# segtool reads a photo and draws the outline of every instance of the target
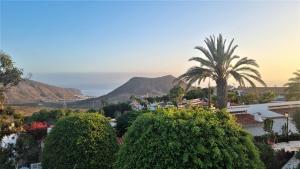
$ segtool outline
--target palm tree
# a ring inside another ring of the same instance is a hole
[[[217,39],[213,36],[211,36],[204,41],[207,47],[207,48],[200,46],[194,47],[203,53],[206,58],[196,57],[189,59],[191,61],[196,61],[200,63],[200,66],[195,66],[191,68],[185,73],[177,78],[184,81],[190,86],[196,82],[201,83],[199,82],[204,81],[208,78],[210,78],[216,82],[217,88],[217,107],[221,109],[226,107],[227,99],[227,81],[231,76],[238,82],[240,86],[245,86],[248,82],[252,87],[256,86],[253,80],[258,82],[265,86],[267,86],[262,79],[260,74],[256,68],[259,67],[255,60],[245,57],[241,58],[240,56],[234,54],[235,49],[239,46],[233,44],[234,39],[232,39],[226,48],[226,39],[223,39],[222,35],[220,34]],[[234,62],[237,58],[238,60]]]
[[[295,77],[289,79],[289,82],[284,85],[287,86],[286,93],[287,91],[287,96],[288,100],[300,100],[300,70],[298,70],[292,74],[296,75],[295,76]]]

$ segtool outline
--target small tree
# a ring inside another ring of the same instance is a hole
[[[0,54],[0,112],[4,110],[5,96],[5,91],[10,87],[16,85],[21,81],[22,77],[21,77],[23,73],[22,70],[16,67],[15,66],[10,56],[7,54],[1,51]]]
[[[193,89],[188,91],[184,97],[189,100],[192,99],[194,99],[203,98],[204,96],[205,95],[203,90],[199,87],[200,88]]]
[[[45,143],[45,145],[42,156],[42,165],[43,169],[76,169],[74,168],[83,169],[112,169],[118,147],[116,140],[115,130],[110,126],[109,121],[102,115],[91,113],[79,114],[73,115],[60,119],[47,137]]]
[[[239,100],[239,102],[243,104],[253,104],[257,102],[257,95],[253,93],[249,93],[244,95],[243,95],[239,97],[240,102]]]
[[[287,85],[286,93],[287,91],[287,99],[290,100],[300,100],[300,70],[298,70],[292,74],[294,74],[294,77],[290,78],[288,83],[285,84],[286,87]]]
[[[300,108],[299,108],[294,112],[296,113],[291,113],[293,122],[294,122],[296,127],[299,133],[300,131]]]
[[[0,115],[0,139],[1,141],[3,137],[10,134],[15,133],[22,130],[23,120],[23,119],[22,115],[16,112],[12,109],[8,107],[5,109],[4,109]]]
[[[273,144],[275,141],[275,135],[273,129],[273,120],[271,119],[265,119],[264,122],[264,130],[266,133],[267,131],[269,135],[268,138],[268,144]]]
[[[273,120],[271,119],[265,119],[264,122],[264,131],[269,132],[267,133],[272,133],[273,131]]]
[[[276,94],[272,92],[265,92],[267,93],[263,93],[263,94],[259,96],[259,102],[262,103],[268,103],[272,101],[276,98]]]
[[[177,108],[178,106],[181,101],[183,97],[185,92],[184,93],[184,89],[181,86],[177,85],[175,86],[171,89],[170,90],[169,95],[170,99]]]

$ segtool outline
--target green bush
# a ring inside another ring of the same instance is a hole
[[[116,129],[118,137],[120,137],[124,135],[127,131],[128,127],[130,127],[133,122],[135,121],[138,116],[144,113],[144,111],[129,111],[131,112],[127,112],[123,114],[119,117],[117,119]]]
[[[265,143],[261,142],[255,142],[255,143],[259,150],[261,159],[265,165],[267,169],[281,169],[286,162],[293,156],[293,153],[287,152],[286,152],[283,150],[274,151],[271,146]]]
[[[111,104],[103,107],[104,114],[106,117],[110,117],[113,118],[117,117],[118,112],[119,113],[121,114],[127,111],[131,111],[132,110],[131,106],[127,103],[120,103],[116,104]]]
[[[252,169],[265,168],[260,159],[258,151],[254,144],[251,136],[239,127],[228,113],[222,111],[216,112],[200,109],[168,109],[160,110],[154,113],[146,113],[138,117],[129,129],[125,137],[124,144],[119,151],[115,169],[194,169],[207,168],[220,169],[226,168],[237,169]]]
[[[17,154],[17,158],[18,160],[22,160],[23,164],[27,164],[28,165],[32,163],[36,163],[39,162],[40,148],[39,144],[37,140],[35,140],[33,136],[27,133],[23,133],[18,136],[15,148]]]
[[[107,119],[101,115],[92,113],[85,113],[87,114],[79,113],[81,114],[72,115],[59,120],[46,139],[42,157],[42,165],[43,169],[75,169],[73,168],[82,169],[111,169],[115,159],[115,153],[117,152],[118,146],[116,140],[115,130],[111,127]]]

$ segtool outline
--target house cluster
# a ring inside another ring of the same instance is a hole
[[[131,100],[130,106],[131,106],[133,110],[145,110],[145,109],[153,111],[159,108],[164,108],[175,107],[173,103],[169,101],[167,102],[157,102],[144,104],[144,105],[134,100],[132,102]],[[196,106],[205,106],[207,105],[207,101],[206,99],[202,99],[198,98],[200,99],[193,99],[189,100],[185,99],[179,104],[179,107]]]
[[[263,121],[266,119],[273,119],[273,129],[275,133],[282,133],[282,126],[288,122],[289,124],[288,128],[290,132],[294,133],[298,132],[290,114],[292,112],[298,108],[300,108],[300,101],[287,101],[285,102],[279,102],[260,104],[233,106],[228,107],[228,111],[235,115],[237,122],[241,124],[244,128],[254,136],[258,136],[266,134],[263,128]]]

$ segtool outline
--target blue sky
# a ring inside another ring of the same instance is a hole
[[[201,56],[200,52],[193,50],[196,45],[203,45],[204,38],[212,34],[222,33],[226,38],[234,38],[239,47],[237,54],[256,59],[261,66],[261,71],[266,82],[272,85],[280,85],[284,83],[294,70],[300,68],[300,54],[299,50],[300,42],[300,2],[295,1],[285,2],[258,2],[199,2],[131,2],[67,1],[62,2],[54,1],[1,1],[1,39],[0,43],[1,49],[10,54],[14,58],[15,62],[27,72],[35,73],[84,72],[132,72],[160,74],[169,74],[178,75],[194,64],[187,61],[191,56]],[[274,67],[281,69],[280,73],[274,74]]]

